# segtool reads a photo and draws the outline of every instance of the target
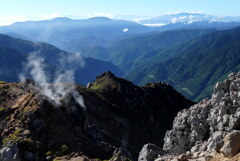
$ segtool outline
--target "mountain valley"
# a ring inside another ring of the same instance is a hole
[[[127,19],[119,19],[100,16],[83,19],[75,19],[67,18],[74,16],[58,17],[48,20],[16,22],[12,24],[0,27],[0,146],[0,161],[150,161],[235,161],[240,159],[240,31],[240,18],[236,16],[214,16],[202,13],[181,12],[152,17],[128,15],[119,16]],[[139,19],[128,20],[132,17]]]

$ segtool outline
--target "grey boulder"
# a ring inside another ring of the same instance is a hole
[[[145,144],[142,149],[140,153],[139,152],[139,156],[138,161],[155,161],[153,160],[159,156],[157,155],[162,155],[163,153],[162,149],[159,147],[153,144],[148,143],[150,144]]]

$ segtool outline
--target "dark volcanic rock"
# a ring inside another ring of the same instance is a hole
[[[18,147],[15,145],[9,145],[11,146],[2,147],[0,150],[0,160],[3,161],[20,161],[18,154]]]
[[[115,77],[112,73],[108,72],[100,76],[87,88],[76,86],[76,90],[83,96],[86,107],[85,110],[72,99],[71,95],[67,95],[62,99],[63,104],[56,108],[47,97],[42,95],[35,87],[34,84],[18,83],[4,84],[0,86],[0,97],[1,111],[0,124],[1,140],[3,145],[13,143],[18,146],[20,158],[25,161],[34,159],[39,161],[59,156],[63,156],[72,153],[78,154],[77,158],[84,155],[90,158],[111,159],[114,149],[122,147],[126,150],[126,156],[136,159],[143,145],[150,142],[160,146],[163,144],[163,140],[166,130],[171,128],[172,122],[178,111],[190,107],[193,103],[185,98],[170,86],[164,83],[159,83],[149,84],[143,87],[134,86],[131,82]]]
[[[182,95],[178,93],[170,86],[162,82],[149,84],[142,87],[135,86],[130,82],[120,78],[115,77],[113,74],[108,72],[98,77],[96,81],[92,83],[91,89],[98,93],[103,97],[107,104],[101,103],[97,103],[107,107],[99,110],[103,111],[108,110],[105,112],[100,112],[103,114],[97,117],[102,120],[108,118],[104,124],[107,124],[110,128],[106,128],[102,134],[107,136],[105,137],[111,136],[110,139],[115,142],[115,146],[121,146],[126,147],[132,155],[137,156],[143,145],[149,143],[149,142],[154,143],[160,146],[163,144],[163,138],[167,129],[172,126],[172,122],[178,111],[182,109],[187,108],[193,104],[192,102],[185,99]],[[89,104],[87,108],[95,113],[95,104],[93,110]],[[90,102],[85,95],[86,102]],[[110,126],[108,122],[114,123]],[[101,122],[99,119],[94,122]],[[109,116],[104,117],[104,113]],[[109,133],[106,135],[105,132]],[[118,131],[118,133],[114,132]]]

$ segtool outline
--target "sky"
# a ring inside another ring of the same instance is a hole
[[[94,17],[99,16],[105,16],[111,18],[113,18],[119,15],[132,16],[147,16],[154,17],[166,14],[177,12],[199,12],[219,16],[240,16],[240,0],[0,0],[0,25],[6,25],[15,22],[21,21],[36,20],[40,20],[49,19],[57,17],[84,18]]]

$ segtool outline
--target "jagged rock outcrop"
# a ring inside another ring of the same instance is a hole
[[[190,150],[193,153],[199,151],[208,151],[215,150],[219,152],[221,147],[223,146],[223,138],[228,134],[234,130],[240,130],[240,73],[231,73],[225,81],[216,84],[213,94],[211,99],[206,99],[188,109],[183,110],[179,112],[173,123],[173,128],[169,132],[168,130],[164,139],[164,144],[163,148],[167,153],[174,154],[178,154],[185,153]]]
[[[145,144],[139,154],[139,156],[138,161],[154,161],[155,157],[156,159],[158,155],[163,154],[163,153],[162,149],[157,146],[153,144],[148,143],[150,144]]]
[[[112,158],[108,161],[129,161],[130,159],[126,156],[129,156],[125,153],[127,152],[122,148],[118,148],[114,150],[116,151],[113,152],[113,154]]]
[[[73,99],[73,93],[69,93],[62,98],[56,107],[53,100],[45,96],[38,86],[30,82],[0,84],[0,140],[3,147],[7,145],[16,145],[18,149],[18,155],[21,160],[28,161],[32,160],[39,161],[52,160],[56,157],[60,157],[64,160],[70,160],[71,157],[62,157],[63,156],[73,156],[73,161],[78,158],[107,159],[112,157],[114,150],[121,147],[125,149],[127,157],[136,159],[140,150],[144,144],[151,142],[161,146],[166,130],[170,129],[172,122],[178,111],[189,107],[194,103],[184,98],[170,86],[164,83],[153,83],[142,87],[136,86],[130,82],[120,78],[115,77],[112,73],[108,72],[100,76],[86,88],[78,85],[75,86],[76,92],[81,94],[84,99],[85,109]],[[115,158],[119,159],[120,153],[116,152]],[[70,84],[64,84],[68,86],[73,86]]]

